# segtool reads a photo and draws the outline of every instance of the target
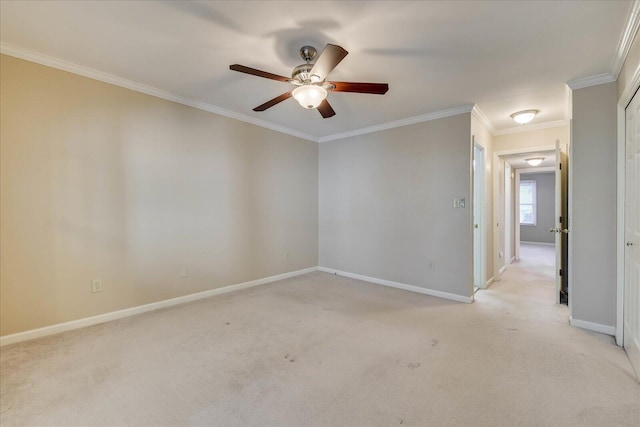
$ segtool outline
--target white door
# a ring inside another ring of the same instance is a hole
[[[624,274],[623,345],[637,374],[640,374],[640,125],[639,121],[640,113],[640,96],[635,95],[626,110],[625,181],[625,266]]]
[[[484,148],[474,143],[473,154],[473,231],[474,283],[474,287],[485,288],[484,267],[485,263],[484,258],[484,229],[485,195],[485,165]]]
[[[556,303],[568,303],[568,235],[569,230],[568,225],[568,157],[565,150],[560,145],[559,140],[556,140],[556,160],[555,183],[555,229],[549,230],[555,232],[556,266]]]

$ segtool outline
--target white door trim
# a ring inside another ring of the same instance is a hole
[[[473,183],[472,190],[472,214],[473,258],[474,273],[473,278],[474,287],[487,288],[486,267],[486,157],[487,151],[483,144],[474,135],[472,138],[473,143],[472,154],[472,179]],[[476,149],[482,152],[482,161],[478,162],[475,157]],[[475,238],[476,234],[475,229],[475,224],[478,224],[478,238],[479,242],[476,246]],[[478,182],[480,185],[476,189],[476,177],[479,177]],[[479,209],[476,208],[479,203]]]
[[[626,164],[625,160],[626,116],[626,107],[628,103],[627,101],[624,106],[619,103],[617,109],[617,118],[618,124],[617,136],[617,190],[616,249],[616,278],[617,286],[615,339],[618,346],[623,347],[624,321],[624,289],[625,267],[625,224],[624,220],[625,210],[625,184]]]

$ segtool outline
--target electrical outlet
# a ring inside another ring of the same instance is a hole
[[[502,258],[504,256],[502,251],[499,251],[499,258]]]
[[[91,283],[91,289],[92,293],[96,293],[103,292],[103,288],[102,281],[100,280],[92,280]]]

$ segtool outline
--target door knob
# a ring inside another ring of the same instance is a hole
[[[474,228],[477,229],[479,228],[479,225],[478,224],[474,224]]]
[[[569,232],[569,230],[568,229],[564,229],[563,228],[562,233],[568,234]]]
[[[550,231],[549,232],[553,233],[556,232],[556,229],[552,228],[548,230]]]
[[[626,246],[629,247],[633,246],[633,243],[631,242],[626,242]]]

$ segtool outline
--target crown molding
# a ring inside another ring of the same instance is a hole
[[[570,125],[568,120],[560,120],[530,125],[526,125],[515,127],[503,129],[496,131],[495,136],[533,131],[554,128],[561,127]]]
[[[611,75],[617,80],[618,77],[640,26],[640,0],[634,0],[630,8],[624,28],[619,40],[618,45],[611,64]]]
[[[334,141],[360,135],[372,133],[380,131],[424,122],[472,112],[473,104],[469,104],[461,106],[439,111],[418,116],[411,117],[368,127],[340,133],[333,134],[318,138],[319,143]]]
[[[474,105],[472,110],[472,114],[478,119],[491,135],[494,136],[496,135],[496,130],[492,123],[490,121],[486,116],[479,108],[477,105]]]
[[[53,68],[79,75],[149,95],[181,104],[251,124],[314,142],[318,142],[318,138],[292,129],[274,124],[210,104],[140,83],[136,82],[111,74],[39,53],[17,47],[4,43],[0,43],[0,53]]]
[[[565,83],[573,90],[575,90],[589,87],[604,84],[615,82],[616,78],[611,74],[607,73],[600,74],[571,80]]]

